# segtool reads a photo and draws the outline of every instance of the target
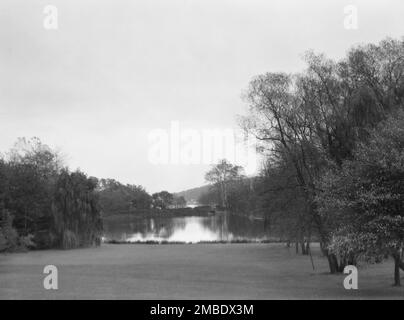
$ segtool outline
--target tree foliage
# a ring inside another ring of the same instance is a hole
[[[125,213],[134,213],[138,210],[149,209],[152,203],[152,198],[142,186],[132,185],[125,185],[113,179],[102,179],[99,181],[98,192],[100,201],[100,205],[103,215],[106,216]]]
[[[323,252],[329,260],[331,272],[341,271],[343,263],[338,265],[338,258],[334,252],[329,251],[332,232],[339,223],[334,217],[320,214],[316,201],[319,191],[317,183],[330,168],[339,168],[347,161],[351,160],[355,157],[357,146],[369,138],[369,131],[397,110],[403,107],[404,97],[404,41],[400,40],[387,39],[376,45],[359,46],[350,50],[345,58],[339,61],[334,61],[322,55],[309,52],[304,56],[308,67],[301,74],[268,73],[257,76],[251,81],[245,97],[250,106],[248,115],[241,118],[241,124],[244,129],[255,136],[261,143],[260,149],[267,159],[270,169],[262,172],[272,184],[266,197],[272,198],[289,199],[293,192],[298,196],[288,205],[286,201],[277,201],[278,208],[272,206],[268,212],[271,217],[281,210],[286,214],[295,211],[295,219],[308,237],[313,226],[320,239]],[[278,171],[288,167],[293,183],[288,179],[279,179]],[[288,224],[291,219],[278,219]],[[297,205],[302,210],[292,209]],[[282,207],[286,203],[288,208]],[[294,190],[289,188],[294,185]]]
[[[341,257],[356,259],[360,257],[372,261],[379,261],[389,254],[395,259],[396,265],[401,266],[400,252],[404,246],[404,109],[392,115],[371,132],[368,140],[359,144],[353,155],[353,159],[345,161],[341,168],[331,168],[323,177],[318,184],[321,191],[318,195],[317,200],[321,214],[335,220],[335,228],[329,248]],[[400,278],[398,273],[395,280],[396,285],[400,285]]]
[[[19,139],[5,158],[0,160],[0,209],[2,213],[0,218],[2,225],[0,232],[0,247],[6,247],[11,250],[21,247],[49,248],[54,247],[70,248],[89,245],[100,241],[101,221],[95,191],[96,182],[92,179],[79,172],[70,173],[68,169],[63,167],[60,156],[37,138],[29,139]],[[65,242],[66,237],[74,240]]]
[[[230,163],[226,160],[222,159],[208,171],[205,175],[205,180],[210,183],[215,187],[216,187],[220,198],[222,207],[228,208],[229,204],[228,199],[229,185],[242,177],[243,169],[241,166],[234,165]]]
[[[167,191],[160,191],[162,192],[154,193],[152,196],[153,201],[153,205],[155,208],[166,209],[170,207],[173,204],[174,200],[174,195],[170,193]]]

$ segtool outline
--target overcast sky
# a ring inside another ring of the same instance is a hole
[[[377,42],[387,36],[400,37],[404,35],[404,2],[400,0],[327,1],[321,0],[238,1],[144,0],[80,0],[74,1],[0,0],[0,152],[9,149],[17,138],[37,136],[46,144],[62,150],[71,169],[79,168],[93,176],[117,179],[125,183],[142,184],[150,193],[164,189],[173,192],[204,184],[205,165],[153,165],[148,158],[149,143],[148,135],[152,129],[160,128],[169,130],[172,121],[178,121],[182,127],[200,130],[212,128],[236,128],[236,115],[245,112],[246,106],[240,96],[254,75],[270,71],[296,72],[304,68],[300,55],[310,48],[334,58],[342,57],[350,46],[358,43]],[[358,30],[344,29],[344,8],[348,5],[356,5],[358,9]],[[50,4],[58,8],[58,30],[44,29],[44,7]]]

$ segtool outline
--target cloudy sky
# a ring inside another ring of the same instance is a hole
[[[236,116],[245,112],[246,106],[240,96],[254,75],[270,71],[296,72],[304,68],[300,55],[310,48],[334,58],[342,57],[350,46],[358,43],[377,42],[387,36],[400,37],[404,35],[404,2],[400,0],[349,1],[299,0],[160,0],[63,0],[1,0],[0,5],[0,152],[9,149],[17,138],[37,136],[44,142],[64,152],[66,162],[72,169],[79,168],[93,176],[115,178],[125,183],[141,184],[150,192],[166,189],[173,192],[203,184],[207,165],[153,164],[147,155],[151,145],[148,136],[152,130],[160,128],[168,131],[173,121],[178,121],[181,127],[196,130],[237,128]],[[344,8],[348,5],[355,5],[358,10],[358,30],[348,30],[344,26]],[[44,29],[45,5],[54,5],[58,11],[58,30]]]

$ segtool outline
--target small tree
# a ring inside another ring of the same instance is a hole
[[[167,191],[162,191],[160,192],[152,194],[153,204],[156,207],[161,207],[159,208],[165,209],[169,207],[173,202],[174,198],[173,194],[172,194]]]
[[[206,181],[213,184],[218,188],[221,200],[221,203],[224,208],[228,208],[228,185],[230,181],[233,181],[242,177],[242,173],[243,169],[241,166],[234,165],[230,163],[224,159],[219,161],[219,163],[215,165],[206,173],[205,178]]]
[[[172,202],[175,207],[178,208],[182,208],[186,207],[187,203],[184,197],[182,196],[178,196],[180,197],[174,197],[173,202]]]

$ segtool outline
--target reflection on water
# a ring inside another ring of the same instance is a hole
[[[263,220],[253,220],[245,217],[228,214],[217,214],[217,215],[205,217],[149,218],[124,221],[107,221],[104,223],[105,235],[105,240],[125,241],[136,242],[156,241],[181,242],[194,243],[204,241],[221,241],[244,240],[268,240],[269,233]]]

